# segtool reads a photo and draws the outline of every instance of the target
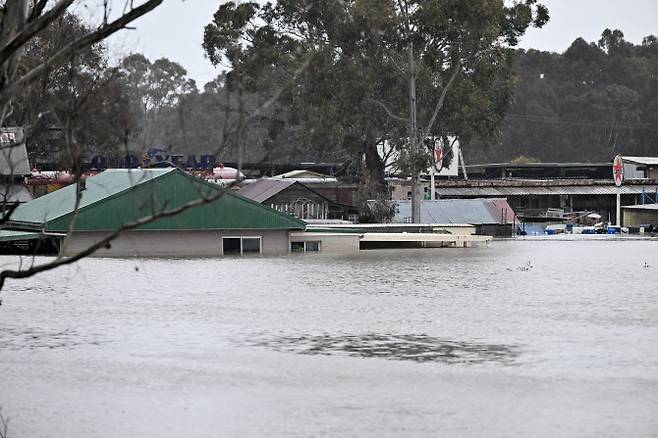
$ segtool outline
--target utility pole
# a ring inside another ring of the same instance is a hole
[[[412,214],[412,223],[420,223],[420,207],[421,195],[419,187],[419,169],[416,169],[416,165],[418,153],[417,132],[416,94],[416,83],[414,54],[412,41],[408,45],[409,69],[409,102],[410,106],[409,119],[409,133],[410,149],[412,161]]]

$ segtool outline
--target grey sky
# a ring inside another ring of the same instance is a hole
[[[204,56],[201,46],[203,27],[211,21],[213,14],[223,1],[217,0],[164,0],[163,4],[153,12],[136,22],[137,30],[124,31],[113,37],[110,42],[110,49],[115,57],[132,52],[141,52],[151,59],[166,57],[180,63],[188,70],[189,76],[197,80],[200,87],[219,73]],[[588,41],[597,41],[605,28],[617,28],[623,31],[627,40],[638,44],[644,36],[651,34],[658,35],[658,0],[540,0],[550,9],[551,21],[542,29],[531,29],[522,40],[521,47],[562,52],[579,36]]]

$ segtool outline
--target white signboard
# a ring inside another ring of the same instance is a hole
[[[451,152],[452,157],[449,164],[446,162],[446,158],[449,154],[449,152],[442,148],[441,154],[442,162],[441,167],[436,166],[435,176],[458,176],[459,162],[459,144],[455,141],[453,144]],[[438,158],[436,154],[435,152],[435,157]]]
[[[438,144],[435,144],[433,159],[434,172],[435,176],[444,177],[454,177],[458,176],[459,162],[459,153],[460,147],[458,142],[454,141],[450,150],[438,147]],[[399,158],[399,152],[389,142],[385,141],[378,145],[378,152],[384,163],[386,174],[390,176],[399,176],[400,172],[396,162]],[[432,169],[428,168],[424,174],[429,175]],[[445,159],[450,156],[450,163]],[[452,141],[453,137],[448,139]]]

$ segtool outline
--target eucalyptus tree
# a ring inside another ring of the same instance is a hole
[[[154,142],[161,141],[160,131],[160,113],[167,108],[173,108],[180,104],[182,96],[197,92],[195,81],[187,77],[187,71],[179,64],[166,58],[159,58],[152,62],[142,54],[136,53],[128,56],[122,60],[120,71],[126,76],[128,85],[132,91],[133,105],[137,107],[142,116],[141,125],[142,134],[140,144],[144,149],[154,145]]]
[[[73,8],[74,0],[13,0],[0,3],[0,126],[11,109],[12,100],[23,91],[25,87],[53,69],[65,64],[80,51],[101,41],[124,28],[132,22],[160,5],[163,0],[147,0],[137,4],[131,2],[118,17],[111,19],[108,13],[112,3],[105,0],[103,10],[103,19],[97,26],[89,27],[88,32],[77,37],[72,36],[66,45],[38,64],[26,69],[19,69],[26,48],[54,21],[63,16]]]
[[[309,0],[279,0],[275,4],[229,3],[222,5],[204,33],[204,49],[214,64],[225,64],[239,89],[262,94],[264,99],[279,95],[273,112],[291,129],[301,131],[301,142],[321,156],[327,145],[339,145],[344,156],[352,158],[361,172],[367,197],[386,196],[383,164],[376,146],[384,141],[393,143],[400,149],[409,173],[415,175],[428,164],[429,153],[415,147],[428,137],[495,135],[511,98],[513,79],[509,51],[529,26],[542,26],[548,19],[548,10],[534,0],[517,1],[507,6],[503,1],[473,0],[329,0],[320,2]]]
[[[522,155],[543,161],[556,162],[580,161],[587,162],[606,162],[617,153],[624,155],[651,156],[658,153],[658,81],[658,43],[655,36],[648,36],[638,45],[624,40],[622,31],[605,29],[599,42],[588,42],[581,38],[576,39],[562,54],[535,50],[516,50],[514,56],[515,71],[518,78],[514,92],[514,101],[507,115],[500,141],[494,149],[479,141],[470,142],[468,146],[481,162],[511,160]]]
[[[109,65],[107,51],[103,43],[99,42],[79,50],[65,63],[51,70],[25,86],[24,90],[12,101],[12,110],[5,119],[6,125],[27,127],[27,145],[33,165],[42,159],[66,167],[75,167],[73,161],[80,158],[72,156],[62,133],[68,122],[77,143],[85,146],[81,152],[109,154],[116,153],[127,140],[127,136],[136,128],[137,121],[135,112],[131,110],[130,95],[125,76]],[[27,45],[22,56],[19,70],[24,71],[39,65],[67,45],[72,38],[79,38],[90,32],[90,28],[77,16],[67,13],[52,22]]]

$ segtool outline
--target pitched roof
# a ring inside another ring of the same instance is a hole
[[[274,196],[292,185],[296,184],[296,180],[289,180],[270,178],[262,178],[255,182],[243,185],[239,191],[239,194],[244,197],[251,199],[257,202],[261,203]]]
[[[494,224],[518,222],[512,209],[505,199],[451,199],[447,200],[421,200],[421,223],[450,224]],[[396,214],[392,222],[403,223],[411,216],[411,201],[397,201]]]
[[[81,196],[79,210],[136,187],[153,179],[174,171],[173,167],[163,169],[109,169],[85,180],[86,187]],[[18,207],[10,218],[12,222],[27,222],[46,223],[72,213],[75,208],[75,202],[76,184],[71,184]]]
[[[216,184],[212,184],[178,169],[111,169],[87,179],[75,220],[75,231],[113,231],[130,222],[176,208],[202,198],[210,198],[222,194],[217,200],[191,208],[173,217],[161,218],[140,227],[140,229],[159,230],[238,229],[303,229],[305,224],[298,219],[237,195]],[[76,185],[71,185],[18,207],[4,228],[30,230],[67,231],[75,212]]]

